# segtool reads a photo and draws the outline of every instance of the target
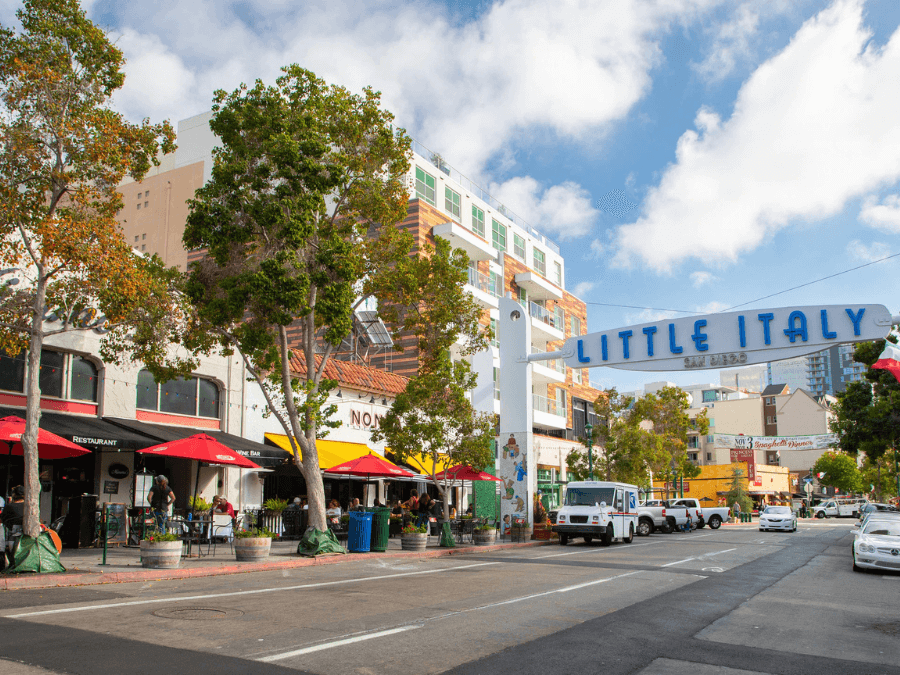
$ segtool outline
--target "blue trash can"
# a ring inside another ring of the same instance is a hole
[[[370,552],[373,514],[369,513],[351,511],[349,514],[348,549],[351,553],[356,552]]]

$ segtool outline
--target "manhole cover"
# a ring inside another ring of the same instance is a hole
[[[185,620],[213,620],[229,618],[235,618],[243,615],[243,611],[232,609],[213,608],[199,607],[179,607],[175,608],[165,608],[152,612],[153,615],[161,618]]]
[[[891,622],[887,623],[872,624],[872,628],[887,635],[896,636],[900,636],[900,622]]]

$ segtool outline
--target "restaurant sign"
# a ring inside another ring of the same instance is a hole
[[[741,366],[798,357],[826,349],[833,345],[882,339],[891,331],[892,315],[883,305],[857,305],[805,306],[720,313],[651,322],[569,338],[564,344],[561,353],[566,365],[573,368],[587,368],[601,366],[630,370],[657,371],[696,370]]]
[[[721,434],[715,434],[715,447],[726,448],[756,450],[818,450],[833,447],[838,444],[838,437],[834,434],[830,434],[795,436],[748,436]]]

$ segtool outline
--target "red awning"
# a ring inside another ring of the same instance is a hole
[[[484,471],[478,471],[469,466],[462,465],[458,465],[436,474],[435,479],[444,481],[445,477],[451,480],[471,481],[480,480],[491,480],[501,482],[503,480]]]
[[[368,454],[324,470],[324,472],[357,476],[408,478],[415,477],[415,474],[373,454]]]
[[[237,466],[243,468],[260,468],[259,465],[244,457],[205,433],[200,433],[181,439],[137,450],[135,451],[146,454],[191,459],[210,464],[225,464]]]

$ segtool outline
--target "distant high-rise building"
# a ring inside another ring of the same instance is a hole
[[[809,357],[799,357],[780,361],[772,362],[766,364],[767,376],[767,385],[778,384],[785,384],[789,387],[790,391],[795,391],[799,389],[804,389],[811,392],[808,381],[808,371],[809,367],[808,362]]]
[[[720,373],[720,385],[755,392],[761,392],[769,383],[766,363],[734,369],[724,370]]]

